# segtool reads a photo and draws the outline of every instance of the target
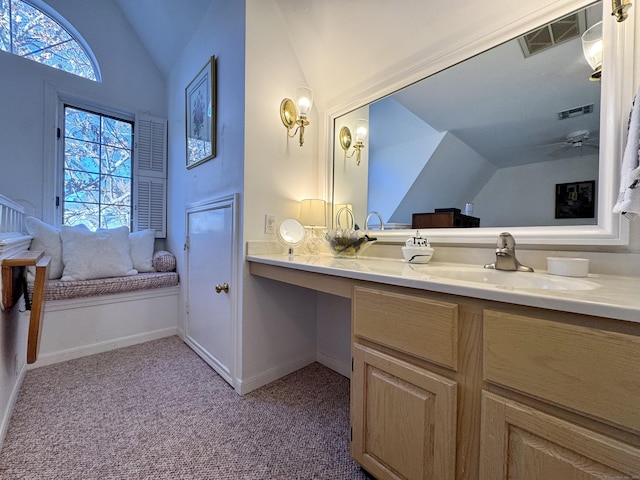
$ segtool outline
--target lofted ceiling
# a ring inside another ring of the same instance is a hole
[[[164,76],[166,78],[175,63],[186,47],[194,31],[199,24],[211,4],[211,0],[115,0],[136,33]]]

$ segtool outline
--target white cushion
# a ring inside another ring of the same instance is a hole
[[[129,233],[130,250],[130,254],[133,266],[139,273],[146,272],[151,272],[155,271],[152,261],[154,252],[155,234],[155,230],[151,229],[147,229],[136,232]]]
[[[99,229],[94,232],[87,230],[72,227],[62,226],[60,233],[62,244],[62,255],[64,266],[62,281],[85,280],[130,275],[134,275],[138,272],[133,267],[129,251],[129,231],[127,227],[122,227],[111,229]]]
[[[62,247],[60,233],[60,229],[47,224],[36,218],[30,216],[25,218],[25,224],[27,231],[33,238],[30,246],[30,250],[39,251],[44,251],[45,255],[51,256],[51,260],[49,265],[48,276],[49,279],[58,279],[62,276],[63,270]]]

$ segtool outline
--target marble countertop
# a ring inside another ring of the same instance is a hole
[[[361,257],[357,259],[344,258],[335,258],[329,255],[307,255],[260,254],[246,256],[248,261],[305,271],[385,284],[401,286],[495,301],[575,313],[598,316],[640,323],[640,278],[592,274],[582,279],[596,284],[595,288],[587,290],[553,290],[537,288],[518,288],[443,278],[432,274],[440,269],[466,267],[470,269],[482,269],[482,266],[433,262],[421,265],[409,264],[403,260],[367,257]],[[524,272],[506,272],[511,275],[528,275]]]

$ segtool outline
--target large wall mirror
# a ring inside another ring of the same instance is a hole
[[[631,97],[629,47],[625,49],[625,29],[633,30],[632,22],[618,25],[600,3],[573,2],[573,8],[538,15],[498,34],[491,45],[482,45],[482,51],[469,51],[463,61],[459,51],[425,65],[426,78],[389,93],[380,85],[381,97],[345,111],[330,114],[334,129],[332,198],[335,207],[350,206],[361,223],[370,211],[380,212],[386,225],[382,238],[393,242],[413,231],[414,214],[453,211],[465,214],[465,204],[472,204],[471,216],[478,220],[480,228],[433,228],[427,234],[435,242],[468,244],[493,242],[500,231],[508,230],[517,235],[518,243],[579,245],[592,244],[624,244],[628,242],[628,222],[611,212],[618,186],[617,174],[624,130],[625,111],[629,110]],[[602,20],[604,53],[602,82],[589,79],[592,70],[583,54],[582,33]],[[369,130],[359,165],[345,154],[338,139],[344,125],[352,129],[358,119],[368,120]]]

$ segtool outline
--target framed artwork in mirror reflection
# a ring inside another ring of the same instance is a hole
[[[216,67],[215,56],[211,56],[209,60],[188,85],[185,90],[186,150],[186,167],[191,168],[215,157],[216,153],[216,112],[217,108],[216,95]]]
[[[557,184],[556,185],[555,219],[565,218],[594,218],[595,214],[595,180],[588,181]]]

